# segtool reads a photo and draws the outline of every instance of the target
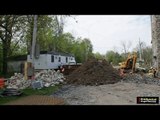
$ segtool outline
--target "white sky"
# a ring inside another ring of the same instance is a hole
[[[122,48],[121,41],[125,41],[128,45],[130,40],[130,51],[134,49],[136,46],[140,37],[140,40],[145,42],[147,46],[148,45],[151,45],[151,29],[150,16],[148,15],[79,15],[75,17],[78,22],[76,24],[76,21],[72,18],[68,18],[66,22],[66,24],[64,28],[64,32],[70,32],[75,37],[89,38],[91,40],[93,47],[93,53],[98,52],[102,54],[104,54],[109,50],[115,50],[120,53],[122,52]]]

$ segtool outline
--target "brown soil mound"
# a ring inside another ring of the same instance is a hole
[[[75,84],[90,85],[97,85],[108,84],[112,84],[117,82],[121,79],[119,75],[117,70],[115,69],[105,60],[90,59],[81,66],[74,71],[68,76],[67,77],[67,83],[71,84]]]

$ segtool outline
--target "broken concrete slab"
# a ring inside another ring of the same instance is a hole
[[[36,84],[36,82],[39,83],[36,81],[41,81],[42,87],[47,87],[52,86],[63,83],[65,79],[65,78],[62,73],[60,73],[59,69],[58,71],[52,70],[41,70],[43,71],[36,72],[34,76],[34,80],[28,79],[30,80],[25,80],[24,76],[22,75],[24,74],[19,73],[15,73],[13,77],[12,75],[11,78],[10,77],[7,83],[7,88],[26,89],[24,88],[31,87],[35,89],[35,86],[32,84]]]

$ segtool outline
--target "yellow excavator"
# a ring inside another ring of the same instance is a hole
[[[133,52],[133,54],[128,54],[127,60],[123,62],[119,63],[120,67],[120,69],[127,69],[132,70],[132,74],[133,72],[134,74],[136,65],[137,57],[137,52]]]

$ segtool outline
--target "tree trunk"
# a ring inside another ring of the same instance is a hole
[[[2,59],[3,63],[3,75],[6,76],[7,74],[7,60],[8,62],[7,57],[7,52],[8,54],[7,46],[7,42],[5,41],[3,41],[3,61]]]

